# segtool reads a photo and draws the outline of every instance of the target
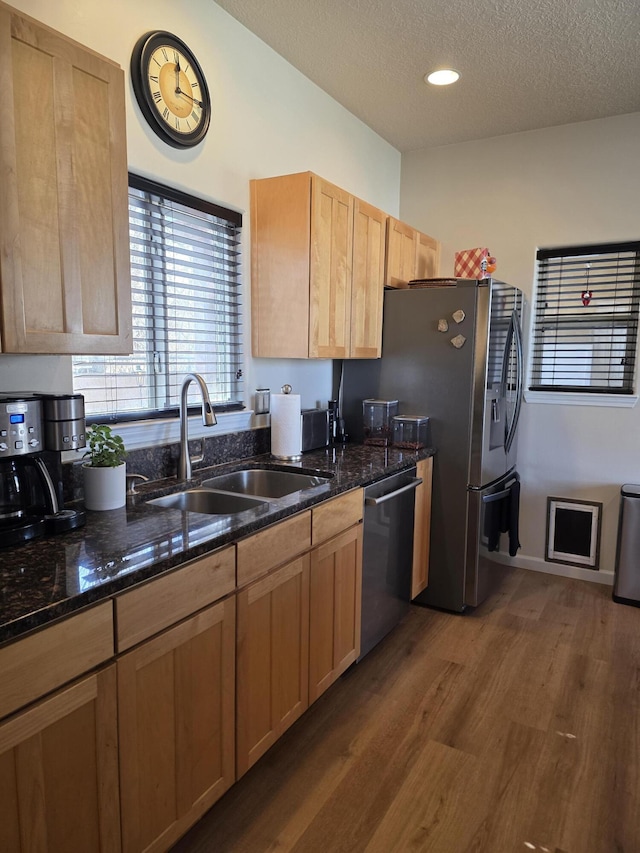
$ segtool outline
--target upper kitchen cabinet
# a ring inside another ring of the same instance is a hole
[[[387,215],[378,209],[355,198],[354,215],[353,249],[350,358],[376,358],[381,356],[383,294],[384,288],[385,239]]]
[[[408,225],[389,216],[387,223],[387,235],[385,285],[393,288],[406,287],[411,280],[438,277],[440,245],[438,241],[420,232]]]
[[[385,214],[317,176],[305,173],[251,181],[252,269],[252,350],[255,357],[324,358],[377,357],[380,353],[384,262]]]
[[[2,351],[13,353],[127,353],[131,351],[131,323],[124,73],[116,64],[0,2],[0,170],[2,189],[0,196],[0,295],[2,318]]]

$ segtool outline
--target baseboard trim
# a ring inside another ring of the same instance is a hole
[[[513,557],[494,551],[492,558],[499,562],[519,568],[575,579],[612,586],[614,582],[614,573],[606,570],[592,570],[579,567],[556,563],[550,563],[542,559],[523,555]]]

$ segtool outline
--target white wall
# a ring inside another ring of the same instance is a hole
[[[250,406],[255,387],[270,387],[275,390],[287,381],[302,393],[302,406],[312,406],[331,397],[331,362],[253,360],[250,356],[250,324],[249,179],[310,170],[396,216],[399,209],[400,154],[210,0],[109,0],[12,0],[12,5],[119,63],[126,70],[128,159],[130,170],[245,212],[243,235],[245,302],[245,396]],[[138,37],[151,30],[167,30],[181,37],[193,49],[206,75],[213,102],[213,122],[203,143],[190,151],[180,151],[163,144],[142,119],[130,86],[129,69],[130,54]],[[70,358],[0,355],[0,389],[48,388],[70,390]]]
[[[410,153],[402,155],[401,218],[443,241],[441,275],[452,275],[455,250],[486,245],[499,261],[496,276],[532,293],[535,251],[539,247],[640,239],[640,113]],[[557,565],[544,563],[547,495],[603,502],[602,570],[609,573],[614,568],[620,485],[640,482],[640,405],[631,409],[527,403],[523,406],[519,448],[519,467],[522,477],[521,553],[515,562],[537,568],[559,570]]]

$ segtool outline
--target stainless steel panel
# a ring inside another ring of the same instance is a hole
[[[42,417],[42,410],[41,401],[35,397],[1,395],[0,400],[0,458],[17,457],[43,450]]]
[[[514,479],[514,474],[510,473],[489,487],[481,490],[469,489],[467,496],[467,514],[468,522],[467,545],[465,564],[464,601],[465,606],[478,606],[497,587],[509,568],[494,558],[497,552],[488,550],[488,539],[486,529],[486,499],[508,493],[508,486]]]
[[[640,486],[626,485],[622,489],[621,494],[617,550],[613,594],[614,600],[629,603],[640,604],[640,564],[637,557],[640,552]]]
[[[366,488],[364,493],[365,501],[363,531],[363,564],[360,659],[372,649],[400,620],[410,607],[412,561],[413,557],[413,524],[415,501],[415,488],[418,484],[415,467],[386,478]]]
[[[517,288],[500,281],[491,281],[491,290],[487,368],[485,383],[485,406],[483,414],[482,457],[480,468],[474,467],[469,481],[473,487],[480,488],[493,482],[516,465],[516,429],[522,391],[522,365],[520,328],[514,328],[515,319],[521,314],[522,294]],[[480,387],[476,386],[476,393],[480,393]]]
[[[329,426],[329,409],[309,409],[301,412],[301,450],[304,452],[329,445],[330,441]]]
[[[248,497],[243,495],[223,493],[205,489],[193,489],[150,500],[147,505],[214,515],[232,515],[251,510],[267,510],[268,502],[252,497]]]
[[[473,531],[468,531],[468,517],[478,510],[466,494],[469,484],[480,489],[501,478],[515,466],[515,437],[510,457],[505,454],[505,425],[511,400],[507,400],[503,371],[506,338],[513,309],[520,310],[523,295],[515,288],[502,282],[459,280],[452,286],[386,291],[384,301],[382,358],[376,361],[345,361],[343,367],[343,413],[349,433],[361,441],[361,400],[370,396],[399,400],[400,414],[429,416],[434,448],[431,555],[429,585],[416,602],[460,612],[478,593],[467,594],[466,566],[469,559],[472,572],[478,573],[476,553],[480,520],[469,519]],[[460,333],[467,339],[461,350],[451,346],[451,338]],[[461,308],[466,316],[458,325],[452,315]],[[437,331],[440,318],[448,321],[448,332]]]
[[[45,437],[45,449],[54,451],[75,450],[86,447],[85,421],[83,417],[82,419],[71,421],[44,421]]]
[[[221,475],[203,481],[202,487],[212,489],[262,497],[268,499],[277,499],[295,492],[329,484],[330,477],[319,476],[269,469],[250,468]]]
[[[74,394],[72,395],[43,395],[44,417],[45,420],[61,421],[76,421],[85,418],[84,396],[80,394]]]
[[[485,426],[487,403],[487,374],[489,347],[489,322],[492,290],[488,283],[480,282],[477,288],[477,296],[475,326],[475,341],[472,384],[472,408],[470,440],[469,484],[480,485],[487,480],[482,478],[490,475],[483,468],[497,471],[496,477],[503,473],[501,448],[490,449],[487,444],[487,433]]]

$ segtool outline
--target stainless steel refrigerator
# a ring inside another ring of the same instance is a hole
[[[504,563],[494,558],[498,550],[515,554],[519,546],[518,527],[520,480],[516,469],[517,429],[523,390],[522,319],[523,295],[517,288],[495,280],[456,280],[452,282],[384,292],[382,359],[344,361],[342,377],[342,415],[353,438],[362,440],[362,400],[367,398],[398,399],[400,414],[430,416],[431,442],[435,446],[429,579],[428,587],[415,602],[458,612],[480,603],[504,573]]]

